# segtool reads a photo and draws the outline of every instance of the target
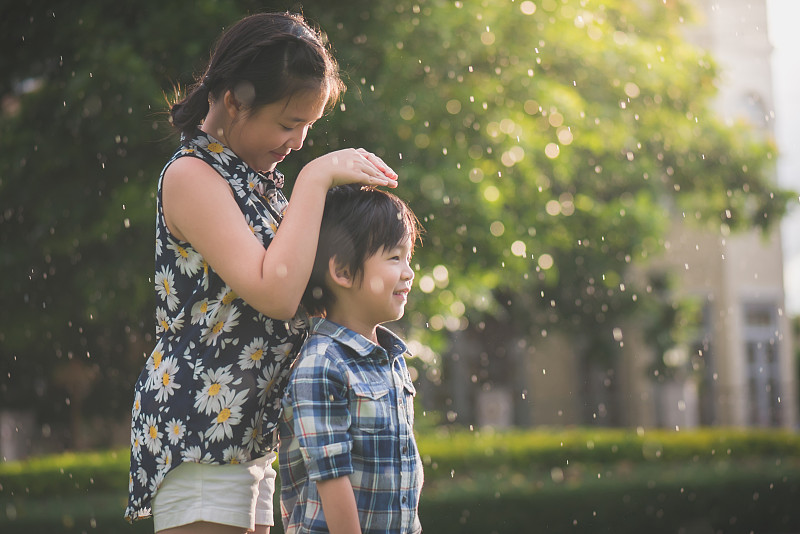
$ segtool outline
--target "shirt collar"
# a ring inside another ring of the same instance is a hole
[[[314,317],[312,321],[311,333],[328,336],[337,342],[351,349],[358,355],[362,357],[377,356],[383,357],[390,356],[394,358],[408,352],[407,345],[393,332],[381,325],[377,325],[377,337],[381,345],[377,345],[365,337],[343,326],[321,317]]]
[[[225,154],[234,156],[236,159],[236,165],[237,169],[243,170],[241,182],[249,191],[257,190],[263,195],[267,189],[274,187],[278,189],[282,188],[284,184],[284,175],[276,169],[272,171],[260,172],[253,169],[243,160],[237,156],[233,151],[213,136],[196,127],[194,135],[188,140],[183,133],[181,137],[182,144],[186,146],[193,145],[216,160],[218,159],[209,148],[210,144],[215,143],[222,147]]]

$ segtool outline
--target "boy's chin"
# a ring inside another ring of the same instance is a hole
[[[381,324],[386,323],[388,323],[396,321],[400,319],[404,316],[404,310],[401,310],[401,311],[395,314],[391,317],[382,322]]]

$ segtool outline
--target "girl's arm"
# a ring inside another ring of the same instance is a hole
[[[333,534],[361,534],[359,519],[355,497],[349,477],[340,477],[316,482],[329,532]]]
[[[164,214],[168,228],[175,237],[190,243],[231,288],[250,305],[267,316],[286,321],[295,315],[312,270],[326,194],[330,187],[348,183],[361,183],[367,185],[396,187],[396,174],[377,157],[363,150],[345,149],[317,158],[305,166],[298,175],[287,211],[271,244],[266,250],[250,229],[233,197],[233,193],[225,180],[204,161],[190,157],[179,158],[166,170],[162,188]]]

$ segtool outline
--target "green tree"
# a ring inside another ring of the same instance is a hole
[[[625,280],[630,265],[662,252],[664,228],[671,212],[680,208],[712,227],[764,227],[780,219],[788,197],[770,182],[773,148],[745,127],[728,128],[716,122],[708,104],[714,93],[714,62],[681,40],[681,25],[692,16],[685,1],[651,2],[548,0],[534,3],[515,1],[376,0],[285,2],[267,5],[243,0],[199,1],[187,8],[173,3],[131,4],[94,0],[65,7],[24,2],[4,6],[0,22],[1,61],[0,182],[0,372],[0,407],[36,407],[45,422],[63,421],[67,414],[126,414],[133,382],[153,344],[152,261],[155,179],[176,142],[162,115],[173,83],[188,83],[223,26],[249,12],[265,9],[301,9],[326,30],[350,85],[341,106],[314,129],[306,148],[283,167],[289,176],[318,153],[345,146],[364,146],[383,156],[402,175],[400,193],[423,219],[428,234],[418,254],[420,288],[407,317],[410,325],[439,350],[446,346],[448,329],[471,328],[488,337],[512,335],[536,341],[543,331],[558,329],[585,341],[587,360],[614,356],[612,328],[621,319],[642,310],[648,293]]]
[[[231,2],[196,1],[188,11],[171,2],[146,9],[141,5],[98,0],[68,6],[60,3],[21,2],[3,5],[0,26],[3,53],[0,66],[0,96],[2,103],[0,174],[0,293],[4,304],[0,310],[0,407],[37,409],[43,422],[58,423],[70,418],[78,425],[81,413],[118,417],[127,412],[132,384],[153,344],[152,287],[155,178],[176,144],[164,117],[164,94],[172,91],[172,83],[186,83],[207,55],[208,47],[225,24],[239,17],[243,8]],[[81,431],[73,427],[75,443],[80,445]]]
[[[680,212],[717,232],[769,226],[779,220],[790,197],[773,183],[774,146],[745,123],[728,128],[719,122],[711,108],[717,74],[711,57],[686,43],[682,32],[693,16],[689,1],[651,2],[552,0],[537,2],[428,0],[424,1],[355,3],[348,13],[326,12],[332,42],[353,69],[356,88],[345,97],[345,110],[330,118],[334,139],[379,148],[401,174],[402,193],[423,218],[429,234],[418,254],[420,288],[436,288],[425,298],[414,298],[416,313],[408,314],[418,333],[468,328],[480,333],[490,354],[481,371],[488,380],[504,359],[493,340],[523,338],[534,344],[550,330],[559,330],[574,340],[585,363],[612,361],[620,349],[612,330],[634,314],[650,314],[668,335],[679,315],[665,308],[673,305],[627,277],[631,267],[664,252],[664,233],[671,216]]]

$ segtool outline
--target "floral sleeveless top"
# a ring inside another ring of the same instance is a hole
[[[130,521],[151,515],[151,500],[168,471],[186,461],[217,464],[246,462],[266,454],[276,446],[282,394],[292,363],[308,333],[308,320],[302,312],[289,322],[274,320],[261,314],[236,295],[189,243],[178,240],[167,230],[162,207],[162,186],[164,173],[171,163],[182,157],[197,157],[208,163],[229,183],[236,201],[255,236],[267,247],[274,236],[288,203],[281,191],[283,176],[276,171],[263,177],[226,147],[198,129],[192,139],[182,138],[182,145],[165,167],[158,182],[155,259],[156,327],[156,345],[136,383],[132,414],[131,451],[128,505],[124,516]]]

